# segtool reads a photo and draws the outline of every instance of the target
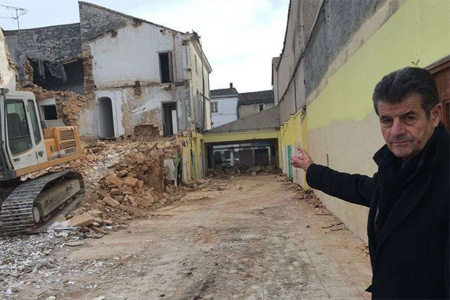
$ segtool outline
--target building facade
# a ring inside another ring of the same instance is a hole
[[[274,107],[274,95],[273,90],[264,90],[266,91],[261,91],[242,93],[239,94],[238,109],[238,115],[239,119],[241,119],[268,109]]]
[[[238,119],[237,114],[237,108],[239,96],[238,91],[234,88],[232,83],[230,83],[230,87],[226,89],[221,89],[211,90],[211,108],[212,128],[215,128],[236,120]]]
[[[449,115],[449,63],[450,45],[448,21],[450,14],[450,1],[392,0],[345,0],[339,1],[291,0],[283,50],[281,56],[273,60],[273,81],[275,93],[275,101],[280,107],[280,164],[285,174],[301,185],[307,187],[303,171],[291,168],[290,161],[298,146],[304,147],[316,162],[344,172],[372,175],[378,170],[371,157],[384,143],[371,99],[374,87],[384,75],[407,66],[427,67],[435,75],[445,109],[444,115]],[[330,211],[343,221],[348,228],[362,239],[366,241],[367,208],[347,203],[318,192],[320,198]]]
[[[6,38],[13,57],[21,67],[24,81],[26,86],[26,69],[32,67],[33,77],[31,81],[48,90],[67,90],[90,96],[77,117],[77,124],[83,139],[130,137],[152,137],[173,135],[185,131],[203,131],[211,128],[209,92],[209,75],[212,70],[204,52],[198,35],[194,32],[184,33],[99,6],[79,1],[80,23],[23,30],[19,34],[15,31],[6,32]],[[52,99],[44,99],[48,105]]]

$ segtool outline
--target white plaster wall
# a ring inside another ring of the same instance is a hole
[[[16,74],[15,70],[11,70],[9,66],[9,63],[7,57],[7,45],[5,41],[5,38],[3,34],[2,28],[0,28],[0,87],[9,89],[11,91],[15,91],[16,87]]]
[[[139,97],[135,97],[133,88],[111,90],[95,91],[95,106],[87,108],[80,114],[80,124],[84,125],[79,127],[81,135],[88,136],[99,136],[98,99],[105,97],[110,98],[112,103],[114,126],[114,131],[115,137],[132,134],[135,126],[140,125],[153,125],[158,127],[161,135],[163,134],[162,117],[162,104],[168,102],[173,102],[173,96],[171,91],[162,90],[157,86],[151,86],[142,89],[142,95]]]
[[[115,38],[108,34],[89,43],[93,60],[93,74],[95,85],[100,89],[104,87],[110,86],[134,85],[136,80],[153,83],[161,83],[160,75],[159,58],[158,53],[172,51],[173,62],[174,66],[173,70],[175,81],[183,81],[183,56],[181,42],[182,34],[178,33],[156,26],[147,23],[143,23],[139,26],[135,27],[131,24],[118,30]]]
[[[199,48],[194,45],[194,41],[189,41],[188,59],[188,63],[187,67],[191,69],[190,73],[190,77],[191,99],[197,95],[197,90],[201,95],[204,91],[204,96],[209,98],[210,92],[210,85],[209,78],[210,70],[208,70],[208,65],[205,60],[202,66],[202,55]],[[211,125],[210,102],[206,101],[205,107],[206,121],[206,129],[211,129]],[[202,68],[203,66],[203,79],[202,76]],[[197,64],[194,62],[197,61]],[[194,117],[194,115],[191,116]]]
[[[218,127],[227,123],[237,120],[237,107],[238,97],[227,97],[225,98],[216,98],[211,100],[211,102],[218,102],[218,113],[212,113],[213,128]]]

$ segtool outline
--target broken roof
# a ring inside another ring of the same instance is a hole
[[[229,96],[237,96],[239,95],[236,89],[234,88],[227,88],[223,89],[218,89],[212,90],[210,91],[211,97],[211,98],[215,98]]]
[[[260,91],[243,93],[239,93],[239,104],[245,104],[264,103],[273,103],[274,101],[274,94],[273,90],[266,90],[264,91]]]
[[[27,29],[20,29],[20,35],[18,30],[9,30],[3,31],[10,49],[18,48],[21,54],[25,55],[26,57],[52,61],[56,61],[61,62],[78,58],[81,54],[81,42],[80,23],[75,23],[69,24],[42,27]]]

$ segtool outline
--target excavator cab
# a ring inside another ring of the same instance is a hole
[[[66,126],[60,121],[43,121],[34,94],[30,92],[11,92],[6,89],[0,89],[0,134],[1,138],[0,155],[0,185],[1,225],[3,232],[16,233],[21,233],[48,219],[76,195],[82,195],[84,191],[82,176],[77,172],[67,171],[47,174],[36,179],[25,181],[20,181],[21,177],[30,173],[75,160],[82,156],[82,147],[77,128],[73,126]]]

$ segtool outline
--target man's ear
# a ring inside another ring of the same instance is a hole
[[[442,106],[441,102],[434,107],[433,108],[430,113],[434,128],[435,127],[437,127],[441,119]]]

